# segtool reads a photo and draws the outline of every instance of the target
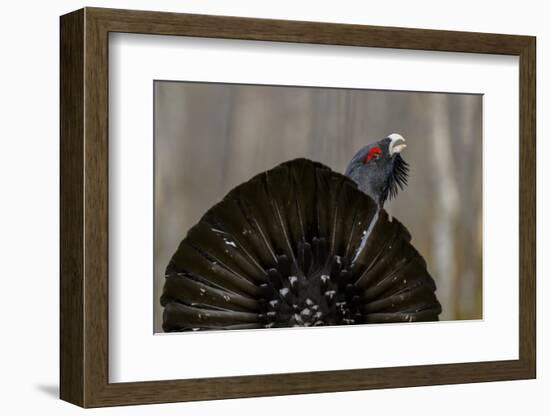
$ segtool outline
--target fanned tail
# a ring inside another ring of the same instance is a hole
[[[219,203],[212,207],[189,232],[178,248],[166,270],[166,280],[161,300],[164,307],[163,327],[166,332],[211,329],[240,329],[299,326],[425,321],[437,320],[441,307],[435,295],[435,283],[427,271],[425,261],[410,243],[410,235],[404,226],[378,207],[370,197],[358,190],[354,182],[321,164],[305,159],[296,159],[277,166],[236,187]],[[395,186],[404,186],[408,166],[403,162],[396,170]]]

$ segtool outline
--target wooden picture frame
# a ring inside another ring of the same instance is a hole
[[[535,289],[536,208],[535,147],[535,37],[523,36],[335,24],[93,8],[86,8],[62,16],[60,21],[61,109],[61,158],[60,379],[60,395],[62,399],[83,407],[91,407],[342,391],[536,378]],[[287,42],[510,55],[518,56],[520,69],[520,149],[520,198],[519,343],[519,360],[514,360],[297,373],[122,383],[109,383],[108,374],[108,105],[108,36],[110,32]]]

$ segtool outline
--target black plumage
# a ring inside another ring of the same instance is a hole
[[[355,182],[319,163],[304,159],[296,159],[277,166],[252,178],[229,192],[221,202],[213,206],[187,234],[168,265],[161,303],[164,307],[163,328],[166,332],[205,329],[231,329],[426,321],[437,321],[441,307],[435,296],[435,284],[428,272],[423,258],[410,243],[410,234],[400,222],[392,218],[370,197],[358,189]],[[395,182],[399,184],[399,172]]]

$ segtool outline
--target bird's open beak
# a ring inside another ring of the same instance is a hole
[[[388,137],[391,141],[389,145],[389,151],[391,156],[392,156],[399,153],[407,147],[405,140],[401,135],[396,133],[391,133]]]

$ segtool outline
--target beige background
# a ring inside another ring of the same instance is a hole
[[[411,165],[409,185],[395,200],[386,204],[387,210],[407,226],[413,237],[413,243],[425,258],[438,287],[437,295],[443,307],[442,320],[477,319],[482,317],[482,180],[482,95],[360,90],[155,81],[155,219],[154,288],[155,333],[160,331],[162,310],[158,302],[164,279],[164,270],[179,242],[209,207],[218,202],[229,190],[260,172],[292,158],[305,157],[319,161],[343,173],[349,160],[360,147],[396,132],[404,135],[409,145],[402,155]]]

